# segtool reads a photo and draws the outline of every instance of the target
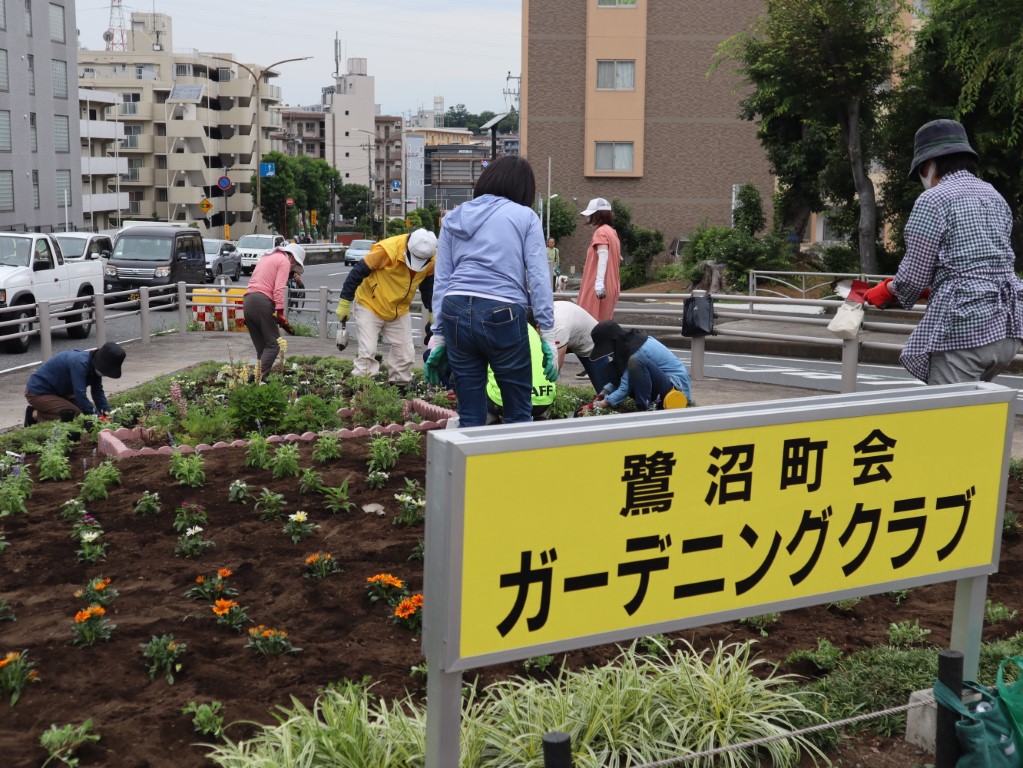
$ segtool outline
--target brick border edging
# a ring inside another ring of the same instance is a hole
[[[271,435],[266,440],[271,443],[310,442],[318,438],[320,434],[333,434],[342,439],[367,436],[373,434],[395,434],[410,429],[421,431],[446,428],[448,419],[458,415],[455,411],[434,405],[422,399],[417,398],[405,402],[407,411],[415,412],[425,420],[418,423],[408,421],[404,424],[374,425],[370,427],[342,428],[321,433],[307,432],[301,434]],[[104,429],[97,436],[97,449],[102,454],[117,459],[139,456],[156,455],[170,455],[176,450],[184,454],[228,447],[245,447],[250,441],[242,439],[226,442],[221,441],[211,445],[203,443],[196,446],[185,445],[174,447],[168,445],[158,448],[146,447],[139,449],[127,448],[123,439],[137,439],[141,434],[141,427],[121,427],[116,430]],[[347,415],[352,411],[342,408],[338,414]]]

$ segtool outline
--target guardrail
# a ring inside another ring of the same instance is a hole
[[[875,283],[890,275],[874,275],[863,273],[836,273],[748,270],[748,292],[750,296],[770,296],[808,299],[806,298],[827,299],[835,296],[831,286],[835,280],[848,279],[855,279],[867,282]]]
[[[96,326],[96,347],[106,342],[106,321],[133,315],[140,316],[140,343],[151,343],[153,337],[149,315],[152,310],[177,309],[179,330],[189,329],[194,307],[238,305],[226,280],[213,284],[181,284],[108,293],[65,301],[0,309],[0,343],[39,336],[43,361],[52,356],[51,331]],[[834,310],[843,303],[839,300],[764,296],[716,295],[715,316],[720,320],[754,320],[766,330],[751,330],[718,323],[714,336],[790,342],[841,349],[841,392],[856,392],[856,375],[861,348],[900,352],[905,343],[867,339],[842,340],[827,334],[776,333],[769,330],[772,323],[796,324],[815,329],[826,328]],[[691,294],[632,293],[625,295],[628,302],[652,302],[651,307],[617,307],[616,316],[651,318],[652,323],[625,322],[629,326],[662,338],[679,339],[683,301]],[[333,313],[340,296],[340,288],[319,287],[294,290],[286,303],[291,312],[311,317],[318,338],[329,339],[336,324]],[[895,314],[896,322],[874,320],[869,312],[861,330],[908,338],[926,307],[919,306]],[[690,374],[695,381],[704,380],[705,337],[690,338]],[[555,299],[574,299],[576,293],[556,293]],[[196,290],[204,291],[198,302],[194,296]],[[211,302],[210,291],[222,294]],[[412,307],[419,309],[422,303],[414,302]],[[1022,354],[1015,361],[1023,362]]]

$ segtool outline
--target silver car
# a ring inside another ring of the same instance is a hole
[[[203,242],[205,254],[206,269],[206,278],[208,282],[213,281],[222,274],[230,276],[232,282],[238,282],[242,271],[240,254],[234,243],[228,240],[203,238]]]
[[[346,250],[344,256],[344,265],[353,265],[363,260],[369,252],[376,241],[365,239],[352,241]]]

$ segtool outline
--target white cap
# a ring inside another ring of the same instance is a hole
[[[280,250],[284,251],[292,255],[298,263],[299,265],[304,266],[305,256],[305,249],[295,243],[291,243],[280,246]]]
[[[437,249],[437,238],[433,233],[423,228],[419,228],[412,232],[408,239],[407,246],[407,252],[408,266],[416,271],[423,270],[436,253]]]
[[[593,198],[589,203],[586,209],[582,211],[580,215],[586,216],[590,216],[599,211],[612,211],[612,206],[605,198]]]

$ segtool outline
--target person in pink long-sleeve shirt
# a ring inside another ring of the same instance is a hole
[[[297,244],[287,244],[277,248],[259,259],[250,278],[243,300],[243,314],[245,324],[254,345],[261,372],[261,379],[266,379],[279,352],[279,326],[288,326],[284,314],[285,291],[290,272],[294,270],[300,273],[304,267],[305,250]]]

